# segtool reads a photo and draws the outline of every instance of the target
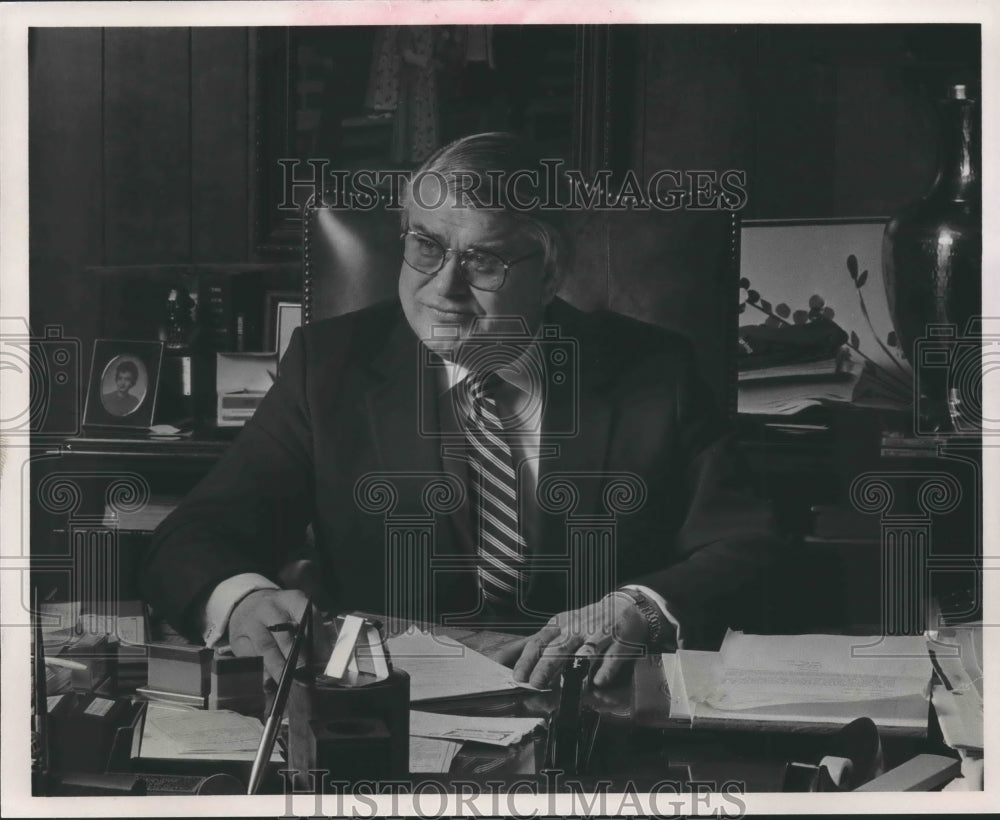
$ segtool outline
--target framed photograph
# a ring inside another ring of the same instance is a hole
[[[293,331],[302,325],[302,306],[300,302],[281,302],[277,304],[276,323],[276,348],[279,365],[289,344]]]
[[[274,290],[268,289],[264,295],[263,337],[262,341],[264,346],[260,349],[277,351],[278,327],[277,321],[279,304],[286,303],[301,303],[302,295],[301,289],[291,290],[286,289]]]
[[[882,240],[887,218],[858,218],[794,220],[743,220],[737,236],[739,289],[739,350],[735,353],[739,371],[739,412],[790,415],[809,406],[833,402],[904,409],[912,397],[912,370],[900,347],[892,321],[882,273]]]
[[[98,339],[94,344],[83,422],[85,427],[144,429],[152,425],[157,396],[164,347],[162,342]]]

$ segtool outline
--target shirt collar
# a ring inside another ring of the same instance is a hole
[[[498,372],[504,381],[516,387],[526,394],[530,395],[533,389],[532,380],[530,376],[531,371],[540,372],[540,354],[537,335],[510,367],[505,367],[502,372]],[[465,380],[470,374],[469,369],[463,365],[443,359],[444,366],[440,385],[441,393],[445,393]]]

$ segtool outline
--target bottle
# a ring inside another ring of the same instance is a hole
[[[929,191],[922,199],[906,207],[887,224],[883,240],[883,268],[889,308],[902,349],[914,370],[919,396],[920,429],[943,432],[955,431],[957,417],[975,405],[975,396],[960,397],[959,391],[981,389],[981,376],[976,370],[979,354],[964,359],[964,374],[956,374],[955,346],[980,344],[964,336],[969,319],[981,314],[981,278],[982,248],[980,153],[975,100],[968,98],[966,85],[953,84],[940,104],[942,120],[937,174]],[[929,324],[954,325],[954,336],[928,339]],[[917,342],[927,339],[942,355],[922,355]]]
[[[163,374],[156,415],[159,422],[182,426],[193,421],[196,415],[194,381],[197,324],[195,315],[196,303],[185,288],[172,288],[168,294],[160,336],[164,344]]]

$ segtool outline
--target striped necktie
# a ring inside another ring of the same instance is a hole
[[[495,396],[502,379],[494,373],[487,372],[472,375],[466,381],[470,411],[464,428],[470,447],[470,463],[473,471],[470,498],[479,536],[477,548],[479,578],[484,597],[493,604],[505,608],[513,607],[518,597],[518,590],[525,577],[525,541],[520,532],[518,516],[517,471],[509,439],[503,427]]]

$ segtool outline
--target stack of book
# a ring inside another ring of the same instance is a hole
[[[841,353],[836,356],[818,360],[776,364],[763,367],[741,367],[738,376],[738,411],[742,414],[791,415],[807,407],[829,402],[851,402],[863,371],[862,364],[851,359],[849,353]]]

